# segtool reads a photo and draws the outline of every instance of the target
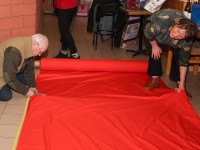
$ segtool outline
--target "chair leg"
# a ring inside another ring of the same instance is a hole
[[[95,47],[96,50],[97,48],[98,36],[98,32],[94,31],[93,36],[93,44]]]
[[[98,33],[96,33],[95,40],[96,38],[95,43],[95,49],[97,49],[98,36]]]
[[[92,42],[93,46],[95,42],[95,38],[96,34],[94,30],[93,35],[93,44]]]
[[[113,34],[111,37],[111,50],[113,50]]]
[[[111,38],[111,50],[113,50],[114,44],[115,31],[113,30],[112,29]],[[112,26],[112,28],[113,28],[113,27]]]

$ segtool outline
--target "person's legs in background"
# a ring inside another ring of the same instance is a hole
[[[58,9],[58,22],[60,30],[61,36],[61,42],[62,44],[60,53],[54,58],[66,58],[68,57],[67,52],[68,48],[70,51],[70,58],[80,58],[77,52],[77,47],[76,49],[75,43],[70,31],[70,27],[73,19],[76,14],[77,7],[69,9]]]

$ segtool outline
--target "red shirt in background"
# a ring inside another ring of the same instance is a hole
[[[73,8],[77,6],[78,4],[78,0],[54,0],[54,4],[56,8],[60,9],[64,9]]]

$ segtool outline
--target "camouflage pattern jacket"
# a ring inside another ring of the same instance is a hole
[[[173,26],[181,19],[185,18],[185,17],[182,12],[176,11],[178,10],[168,9],[163,9],[153,14],[148,18],[147,19],[148,23],[146,25],[144,29],[144,34],[147,40],[151,41],[155,41],[154,40],[160,45],[167,45],[171,47],[172,47],[173,50],[179,50],[179,65],[182,66],[188,66],[189,64],[189,57],[191,53],[191,49],[193,41],[194,40],[184,40],[186,39],[180,40],[175,40],[171,38],[170,37],[170,31]]]

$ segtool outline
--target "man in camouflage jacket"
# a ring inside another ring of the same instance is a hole
[[[178,83],[177,91],[185,90],[185,79],[187,70],[189,63],[189,59],[191,51],[191,47],[193,42],[193,38],[197,32],[197,27],[195,23],[191,20],[187,19],[182,13],[176,10],[170,9],[163,9],[153,14],[147,19],[147,23],[144,29],[144,34],[147,40],[149,41],[152,48],[151,54],[149,60],[148,70],[148,74],[151,78],[150,82],[145,85],[145,89],[150,90],[154,88],[159,87],[159,77],[163,75],[162,68],[161,59],[162,49],[165,44],[171,47],[173,56],[171,69],[170,74],[170,79]]]

